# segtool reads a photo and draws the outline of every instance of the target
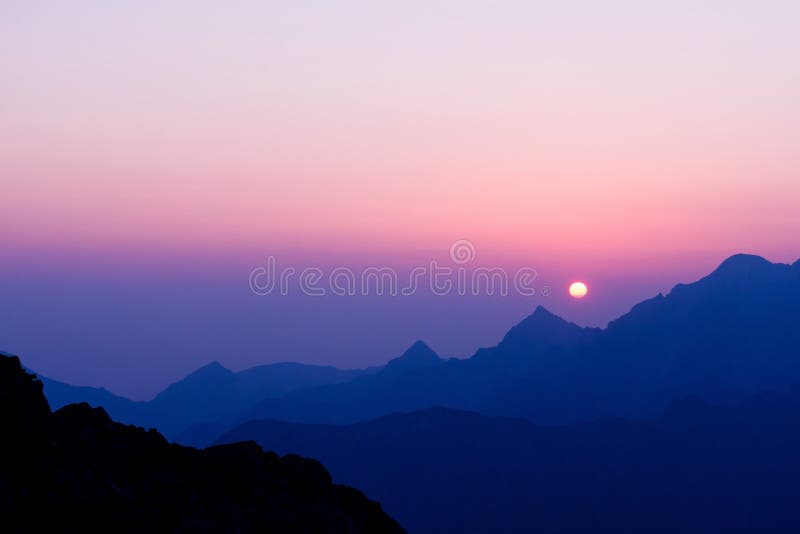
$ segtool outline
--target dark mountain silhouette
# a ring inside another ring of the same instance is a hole
[[[417,397],[425,392],[413,386],[429,373],[435,373],[450,361],[441,359],[423,341],[417,341],[399,357],[393,359],[377,373],[361,376],[347,382],[297,390],[277,399],[268,399],[260,403],[239,418],[240,422],[250,419],[268,417],[300,422],[339,422],[343,420],[358,420],[395,411],[394,407],[414,404]],[[371,402],[375,405],[364,404]]]
[[[112,422],[104,410],[84,404],[71,404],[51,413],[40,382],[24,371],[16,357],[0,356],[0,425],[4,434],[0,444],[0,508],[4,532],[53,531],[156,532],[168,531],[227,532],[400,532],[404,531],[375,504],[354,489],[333,484],[329,474],[318,462],[292,455],[282,456],[264,452],[255,443],[249,442],[210,448],[204,451],[169,444],[158,432]]]
[[[212,421],[203,421],[190,426],[185,430],[175,436],[175,441],[188,445],[201,447],[209,444],[227,429],[249,420],[261,418],[265,413],[279,419],[307,421],[319,421],[328,419],[331,409],[327,406],[319,406],[312,402],[290,400],[285,397],[279,398],[268,397],[233,417],[228,417]],[[419,339],[401,355],[391,360],[377,372],[367,373],[341,384],[332,383],[316,388],[306,388],[310,391],[329,396],[331,392],[343,392],[349,402],[357,403],[360,396],[373,394],[390,386],[407,375],[440,365],[444,362],[429,346]],[[346,383],[347,387],[338,388]]]
[[[497,348],[499,353],[505,355],[519,355],[519,352],[528,353],[533,349],[544,350],[556,348],[566,348],[574,346],[577,342],[596,330],[582,328],[574,324],[570,323],[551,313],[540,305],[534,313],[512,328],[503,338]]]
[[[102,407],[113,417],[118,420],[130,423],[138,423],[147,426],[141,419],[147,403],[134,401],[117,395],[103,388],[84,386],[75,386],[36,374],[43,385],[46,398],[53,409],[58,409],[69,404],[80,403],[84,402],[94,407]]]
[[[173,429],[183,429],[198,421],[211,421],[239,414],[265,398],[278,397],[296,389],[334,383],[346,382],[356,377],[374,372],[378,369],[343,370],[329,366],[317,366],[294,363],[282,363],[260,366],[235,373],[214,362],[194,372],[157,395],[149,404],[150,409],[158,413],[169,414],[169,423]]]
[[[344,370],[329,366],[319,366],[294,363],[281,363],[259,366],[238,372],[230,371],[217,362],[212,362],[171,385],[149,402],[138,402],[117,396],[101,388],[73,386],[42,377],[46,395],[51,405],[57,408],[71,403],[84,402],[96,407],[102,407],[114,418],[122,422],[157,428],[171,437],[195,423],[222,420],[232,423],[238,421],[237,416],[248,411],[251,407],[266,398],[278,397],[296,389],[348,381],[356,377],[376,372],[381,368]]]
[[[170,427],[182,442],[201,445],[249,439],[275,450],[319,457],[338,480],[365,490],[416,532],[800,532],[800,517],[794,513],[796,488],[800,487],[800,393],[791,386],[800,383],[800,265],[773,264],[757,256],[739,255],[727,259],[707,277],[642,302],[604,329],[582,328],[539,308],[511,329],[496,347],[478,350],[471,358],[443,360],[420,341],[379,370],[324,372],[312,380],[301,370],[273,369],[243,377],[215,363],[200,369],[146,403],[126,404],[104,390],[89,388],[77,391],[121,410],[132,409],[151,426]],[[67,453],[46,448],[62,442],[88,451],[76,463],[91,495],[106,495],[95,486],[108,472],[119,473],[110,456],[178,489],[156,499],[185,498],[189,491],[179,470],[187,465],[209,477],[218,476],[200,451],[177,453],[181,460],[156,456],[160,472],[123,445],[158,436],[159,443],[144,441],[147,452],[166,446],[159,434],[108,423],[117,432],[139,432],[110,440],[115,448],[95,450],[70,433],[56,434],[62,419],[81,436],[95,436],[82,418],[109,419],[86,406],[45,413],[40,407],[22,416],[7,408],[2,414],[47,457],[32,464],[49,466]],[[219,487],[255,487],[270,500],[277,494],[246,477],[254,468],[250,459]],[[37,406],[36,395],[27,397],[12,385],[0,400]],[[212,448],[207,453],[262,457],[241,445],[233,452]],[[186,506],[206,525],[211,511],[196,511],[196,499]],[[208,499],[234,506],[221,488]],[[3,457],[26,458],[28,448]],[[24,479],[18,473],[1,491]],[[133,493],[138,502],[153,493]],[[180,455],[201,455],[190,462]]]
[[[400,356],[389,361],[380,373],[385,376],[392,375],[400,375],[408,372],[437,365],[444,361],[426,344],[422,341],[418,340]]]
[[[800,478],[800,389],[786,394],[762,394],[736,407],[712,406],[696,397],[673,403],[658,420],[640,423],[613,418],[550,428],[519,419],[495,417],[441,408],[392,415],[348,426],[306,425],[266,420],[249,422],[223,435],[218,443],[250,438],[279,452],[318,456],[337,479],[361,488],[381,500],[387,511],[416,533],[616,532],[681,533],[736,532],[800,532],[800,516],[796,512],[796,496]]]
[[[800,262],[793,265],[773,264],[757,256],[737,255],[725,260],[712,274],[694,283],[678,285],[668,294],[639,303],[605,329],[582,328],[562,320],[541,307],[509,331],[496,347],[480,350],[468,360],[453,359],[394,376],[379,373],[340,384],[300,389],[262,405],[252,416],[297,422],[346,424],[391,413],[440,406],[477,411],[485,414],[521,417],[544,423],[568,423],[601,416],[654,417],[674,399],[697,394],[711,401],[732,402],[765,389],[783,389],[800,380],[800,328]]]
[[[294,422],[343,424],[372,418],[398,411],[405,411],[439,405],[478,411],[490,411],[496,409],[488,403],[502,393],[504,388],[513,387],[529,376],[535,367],[539,373],[538,378],[544,381],[562,377],[564,370],[574,366],[577,350],[586,346],[600,334],[600,329],[581,328],[552,314],[542,307],[538,307],[533,314],[511,329],[497,347],[479,350],[472,358],[443,360],[419,340],[401,356],[390,361],[380,372],[360,377],[348,382],[295,390],[280,398],[266,399],[238,417],[237,424],[250,419],[270,418]],[[230,420],[213,425],[200,425],[179,437],[194,446],[208,444],[213,432],[232,427]],[[502,407],[495,410],[502,414]]]
[[[557,317],[542,307],[513,327],[496,347],[478,350],[471,358],[442,360],[421,341],[380,370],[340,371],[330,369],[315,381],[302,379],[293,381],[278,373],[270,386],[254,372],[248,386],[242,373],[233,373],[217,365],[208,366],[166,390],[134,417],[112,411],[121,420],[164,429],[170,436],[195,445],[205,444],[225,430],[251,419],[269,418],[302,423],[348,424],[389,414],[440,406],[494,415],[518,417],[546,424],[564,424],[603,416],[654,417],[675,399],[696,394],[712,402],[735,402],[765,389],[785,390],[791,383],[800,383],[800,328],[800,262],[793,265],[775,264],[756,256],[738,255],[726,259],[712,274],[692,284],[678,284],[670,293],[641,302],[605,329],[583,328]],[[273,366],[264,366],[266,375],[278,372]]]

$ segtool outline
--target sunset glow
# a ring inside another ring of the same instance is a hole
[[[586,285],[582,282],[575,282],[570,285],[569,289],[569,293],[573,298],[580,299],[585,297],[587,293],[588,289]]]
[[[778,0],[769,9],[756,2],[554,2],[479,1],[377,2],[352,0],[324,3],[177,0],[166,2],[34,2],[11,0],[0,6],[0,115],[0,275],[8,308],[29,294],[48,301],[69,290],[76,301],[103,285],[128,293],[118,296],[157,310],[177,352],[207,359],[228,346],[237,330],[253,339],[248,362],[269,355],[326,361],[331,346],[370,364],[398,351],[425,327],[446,354],[463,354],[496,340],[504,326],[542,303],[580,324],[603,325],[636,302],[708,271],[735,252],[758,253],[773,261],[794,262],[800,249],[800,99],[800,65],[796,49],[800,3]],[[306,301],[289,310],[315,309],[319,335],[289,339],[291,312],[274,299],[245,306],[248,272],[274,255],[280,267],[385,266],[407,271],[447,257],[449,246],[461,238],[474,243],[477,253],[469,268],[535,269],[536,299],[508,299],[493,310],[419,299],[404,304],[360,299],[338,303]],[[62,347],[93,320],[129,333],[131,342],[93,348],[100,355],[124,345],[138,359],[150,347],[117,303],[52,316],[66,331],[52,345]],[[228,318],[248,317],[218,331],[200,328],[210,339],[191,347],[180,330],[222,309],[229,298]],[[370,341],[344,347],[342,327],[360,331],[354,318],[338,329],[324,327],[358,313],[382,325]],[[47,339],[18,327],[8,343],[36,357]],[[578,306],[565,290],[574,272],[592,280],[592,295]],[[98,358],[123,383],[131,368]],[[441,333],[448,320],[468,331],[455,337]],[[183,309],[192,298],[207,298],[210,308]],[[9,330],[24,314],[21,306],[8,318]]]

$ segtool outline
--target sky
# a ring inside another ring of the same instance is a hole
[[[444,356],[468,357],[477,347],[495,344],[509,327],[541,304],[579,324],[602,326],[638,301],[705,275],[730,254],[749,251],[783,263],[800,258],[800,3],[789,1],[634,2],[372,1],[5,1],[0,9],[0,349],[20,354],[26,365],[48,376],[144,399],[203,363],[216,360],[233,369],[288,359],[349,367],[381,364],[421,337]],[[434,295],[423,290],[409,296],[254,295],[248,283],[251,272],[273,256],[280,269],[392,267],[402,274],[435,260],[454,265],[448,251],[458,240],[468,240],[475,254],[467,266],[536,270],[536,295]],[[574,280],[585,280],[590,294],[579,302],[567,297],[566,288]]]

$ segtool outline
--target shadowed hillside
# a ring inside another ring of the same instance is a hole
[[[264,452],[252,441],[210,448],[204,451],[169,444],[160,433],[113,422],[102,409],[93,409],[87,404],[73,404],[51,413],[40,382],[23,370],[17,357],[0,356],[0,425],[2,429],[0,477],[0,509],[5,531],[90,531],[127,532],[182,531],[205,532],[335,532],[340,533],[404,532],[382,509],[355,489],[333,484],[327,471],[316,461],[290,455],[282,457]]]
[[[446,532],[483,533],[645,532],[650,533],[768,532],[791,533],[800,531],[800,517],[796,512],[797,489],[800,485],[800,389],[787,394],[763,394],[735,407],[712,406],[694,397],[675,403],[657,420],[643,423],[610,418],[575,425],[546,427],[518,419],[494,417],[440,408],[389,416],[348,426],[306,425],[266,420],[249,422],[225,434],[218,443],[251,438],[271,449],[319,457],[337,479],[359,487],[381,500],[388,512],[417,534]]]

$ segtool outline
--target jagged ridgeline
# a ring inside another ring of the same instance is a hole
[[[329,473],[318,462],[293,455],[282,456],[264,451],[252,441],[200,450],[168,443],[159,432],[113,422],[103,409],[75,403],[52,413],[42,391],[42,384],[35,376],[24,371],[18,358],[0,355],[0,424],[2,428],[0,472],[0,528],[3,532],[80,531],[115,532],[211,531],[224,532],[324,532],[347,533],[403,532],[402,528],[382,511],[380,506],[352,488],[333,484]]]

